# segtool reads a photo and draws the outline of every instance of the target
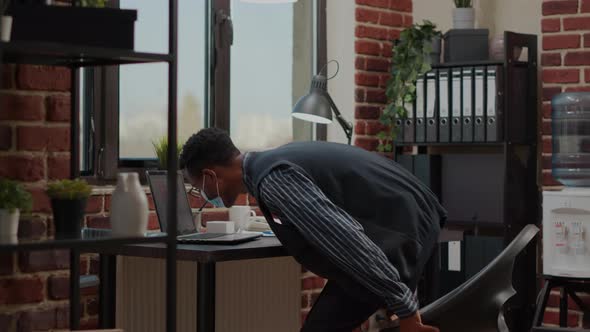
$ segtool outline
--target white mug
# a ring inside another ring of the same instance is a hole
[[[250,223],[250,217],[257,215],[250,206],[232,206],[229,210],[229,220],[235,222],[235,232],[240,233],[248,228]]]

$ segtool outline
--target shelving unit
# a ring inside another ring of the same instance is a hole
[[[475,68],[488,68],[494,65],[500,78],[500,87],[495,96],[501,119],[497,124],[502,135],[495,139],[489,139],[486,126],[488,116],[486,107],[482,112],[484,132],[477,141],[473,121],[466,133],[461,125],[461,134],[442,142],[438,127],[441,119],[439,106],[435,104],[434,117],[436,134],[430,136],[424,135],[424,142],[416,142],[416,136],[406,135],[403,142],[395,142],[394,147],[394,158],[432,188],[449,212],[449,219],[445,228],[462,234],[461,263],[462,274],[443,270],[450,264],[446,257],[451,250],[442,251],[431,260],[421,284],[422,288],[421,305],[426,304],[443,295],[441,291],[445,282],[454,283],[451,288],[457,286],[470,277],[465,271],[473,272],[473,267],[466,266],[467,256],[481,260],[491,259],[517,235],[526,225],[539,223],[540,192],[537,183],[538,134],[537,113],[537,36],[505,32],[505,60],[441,64],[432,67],[438,84],[439,72],[450,76],[455,68],[469,68],[473,95],[470,101],[473,111],[475,95]],[[536,250],[532,248],[516,261],[512,284],[519,293],[507,305],[505,312],[508,324],[515,331],[529,330],[532,319],[537,291],[536,268]],[[516,50],[528,50],[527,61],[513,58]],[[453,130],[450,124],[453,116],[449,106],[445,119],[449,121],[449,130]],[[441,100],[439,87],[436,87],[436,101]],[[417,123],[414,111],[413,126]],[[425,118],[422,125],[429,126]],[[415,134],[418,127],[411,127]],[[461,118],[463,122],[463,108],[461,108]],[[474,246],[466,249],[466,243]],[[449,92],[452,86],[449,78]],[[483,267],[488,261],[477,267]]]
[[[169,41],[167,54],[142,53],[131,50],[91,47],[54,43],[12,41],[8,42],[0,42],[0,59],[2,63],[29,64],[70,67],[72,84],[71,95],[71,178],[79,177],[79,96],[77,83],[81,67],[160,62],[168,62],[168,140],[170,148],[168,152],[168,184],[169,188],[167,217],[169,221],[166,234],[150,237],[129,238],[115,237],[106,232],[93,232],[87,229],[78,235],[35,240],[31,239],[0,238],[0,252],[14,252],[35,250],[70,249],[70,276],[76,276],[80,274],[79,256],[81,251],[88,252],[98,251],[102,248],[143,243],[166,243],[166,332],[176,331],[176,266],[177,204],[176,177],[178,165],[177,157],[177,32],[178,4],[176,0],[168,0]],[[70,327],[73,331],[79,328],[80,306],[78,305],[80,296],[79,278],[70,278]],[[109,316],[114,313],[114,308],[107,308]],[[101,267],[113,262],[101,263]],[[112,286],[101,284],[101,288]],[[104,328],[109,328],[114,326],[100,326]]]

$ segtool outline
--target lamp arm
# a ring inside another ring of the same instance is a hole
[[[344,131],[348,140],[348,144],[351,145],[351,140],[353,132],[353,124],[345,119],[342,115],[331,97],[328,93],[325,93],[325,95],[329,101],[329,102],[338,122]]]

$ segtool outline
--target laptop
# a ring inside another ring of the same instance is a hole
[[[179,172],[177,176],[177,216],[178,220],[177,225],[177,230],[178,234],[177,239],[179,243],[228,244],[237,244],[253,240],[258,238],[263,234],[257,233],[239,233],[229,234],[207,233],[199,233],[193,221],[192,212],[189,203],[182,174]],[[167,229],[167,192],[167,171],[155,170],[151,170],[146,172],[161,230],[164,231]]]

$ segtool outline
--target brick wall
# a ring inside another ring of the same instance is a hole
[[[379,143],[375,135],[384,128],[378,119],[387,100],[385,93],[386,84],[389,78],[390,60],[392,53],[392,41],[398,38],[402,29],[409,26],[413,23],[412,12],[412,0],[356,0],[355,59],[355,145],[359,146],[372,151],[376,150]]]
[[[20,66],[4,65],[3,69],[2,88],[0,95],[0,177],[15,179],[24,183],[34,197],[33,212],[20,218],[19,236],[44,237],[52,233],[49,201],[43,191],[48,180],[63,178],[69,176],[70,118],[70,75],[68,69],[33,66]],[[67,327],[69,319],[68,297],[69,289],[68,277],[69,255],[67,251],[37,251],[0,255],[0,331],[38,331]],[[83,327],[95,327],[98,305],[95,288],[83,291],[81,302]],[[97,265],[92,256],[82,256],[81,261],[81,274],[95,273]],[[103,210],[103,196],[93,196],[89,202],[87,213],[96,214]]]
[[[553,96],[562,92],[577,91],[590,91],[590,0],[543,0],[542,5],[542,17],[541,21],[542,33],[542,51],[541,56],[542,78],[542,136],[542,184],[547,186],[560,184],[551,177],[551,110],[550,100]],[[568,319],[568,326],[573,327],[579,327],[590,328],[589,317],[583,317],[582,311],[570,300]],[[544,319],[545,323],[552,325],[558,325],[559,292],[553,292]],[[580,296],[585,302],[590,304],[590,296],[581,294]]]

